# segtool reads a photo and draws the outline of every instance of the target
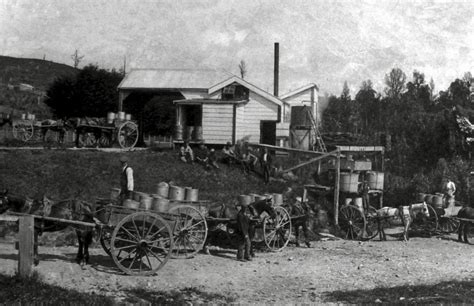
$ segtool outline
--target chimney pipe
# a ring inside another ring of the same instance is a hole
[[[274,96],[277,97],[278,97],[279,93],[279,44],[277,41],[274,45]]]

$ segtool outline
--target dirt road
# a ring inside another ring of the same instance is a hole
[[[409,293],[424,286],[449,283],[447,290],[456,290],[455,282],[463,281],[472,286],[474,277],[474,261],[472,257],[474,246],[459,243],[454,240],[455,236],[443,239],[435,238],[413,238],[407,243],[394,240],[383,242],[376,241],[360,242],[339,240],[314,242],[312,248],[302,248],[288,247],[279,253],[257,253],[257,257],[251,262],[244,263],[235,261],[235,250],[214,250],[213,255],[200,254],[193,259],[181,260],[170,260],[155,276],[147,277],[129,276],[123,275],[101,249],[92,249],[91,264],[84,270],[74,263],[75,247],[63,247],[59,248],[41,247],[42,260],[36,269],[44,281],[48,283],[83,292],[108,295],[118,300],[128,300],[132,294],[137,298],[137,291],[149,294],[158,292],[181,291],[190,293],[188,299],[193,302],[221,302],[232,301],[240,303],[254,303],[335,302],[339,301],[352,302],[337,295],[352,292],[356,295],[367,295],[368,301],[376,302],[383,301],[385,295],[374,294],[385,288],[401,288],[397,291],[390,290],[393,298],[402,301],[417,293]],[[4,274],[14,274],[16,269],[16,252],[12,244],[0,244],[0,272]],[[434,302],[440,293],[430,291],[431,296],[423,297],[425,302]],[[470,291],[474,299],[474,287]],[[449,289],[452,283],[455,289]]]

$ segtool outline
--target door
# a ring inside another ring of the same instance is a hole
[[[276,121],[261,121],[260,124],[260,142],[261,144],[276,145]]]

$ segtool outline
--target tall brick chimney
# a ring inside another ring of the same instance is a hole
[[[273,93],[275,97],[278,97],[279,93],[279,44],[277,41],[274,45],[274,93]]]

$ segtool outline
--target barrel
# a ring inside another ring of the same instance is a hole
[[[124,199],[123,205],[124,207],[132,209],[138,209],[140,205],[140,202],[130,199],[126,199],[125,201]]]
[[[254,198],[254,202],[255,201],[265,200],[266,198],[266,196],[262,195],[255,194]]]
[[[416,202],[419,203],[424,202],[425,200],[426,194],[424,193],[418,193],[416,197]]]
[[[345,198],[344,202],[345,204],[346,205],[350,205],[353,201],[353,199],[349,197],[350,198]]]
[[[440,209],[444,208],[444,206],[443,197],[438,195],[433,195],[432,198],[432,206],[436,208],[440,208]]]
[[[251,202],[251,197],[248,195],[239,195],[238,198],[238,203],[241,205],[249,205]]]
[[[341,173],[340,176],[340,189],[342,192],[357,193],[358,191],[358,184],[359,174],[357,173]]]
[[[184,188],[177,186],[170,185],[169,190],[169,198],[170,200],[183,201],[185,198],[185,192]]]
[[[363,201],[361,197],[356,197],[354,200],[354,204],[362,213],[363,211]]]
[[[176,140],[182,140],[183,138],[183,127],[180,125],[176,125],[174,129],[175,133],[175,136]]]
[[[203,138],[203,133],[202,126],[195,126],[194,131],[194,139],[197,140],[202,140]]]
[[[165,182],[161,182],[157,184],[156,193],[158,195],[164,198],[168,198],[169,194],[169,184]]]
[[[27,115],[24,113],[21,114],[21,119],[24,120],[25,120]]]
[[[121,190],[120,188],[111,188],[110,198],[111,200],[115,200],[119,197]]]
[[[125,112],[121,112],[120,110],[117,114],[117,119],[120,121],[124,121],[125,119]]]
[[[152,197],[151,197],[147,195],[142,195],[140,199],[140,207],[141,209],[150,210],[152,205]]]
[[[187,126],[186,129],[186,139],[190,140],[193,139],[194,127],[195,126]]]
[[[198,189],[194,189],[190,187],[186,187],[185,190],[185,199],[186,201],[190,201],[194,202],[198,201],[198,195],[199,191]]]
[[[279,206],[283,204],[283,195],[278,193],[274,193],[272,196],[273,198],[273,202],[275,206]]]
[[[140,197],[141,193],[142,192],[134,191],[132,193],[132,199],[135,201],[139,202],[140,201]]]
[[[131,114],[125,114],[125,119],[126,121],[130,121],[131,119]]]
[[[383,190],[384,182],[384,173],[382,172],[369,171],[371,172],[367,172],[368,179],[368,183],[371,189],[382,190]]]
[[[432,204],[433,196],[434,195],[428,194],[425,196],[425,201],[426,203],[431,205]]]
[[[107,115],[107,122],[108,124],[112,124],[115,118],[115,113],[113,112],[108,112]]]
[[[167,212],[169,208],[169,201],[168,199],[157,196],[154,196],[152,202],[152,208],[154,211],[163,212]]]

